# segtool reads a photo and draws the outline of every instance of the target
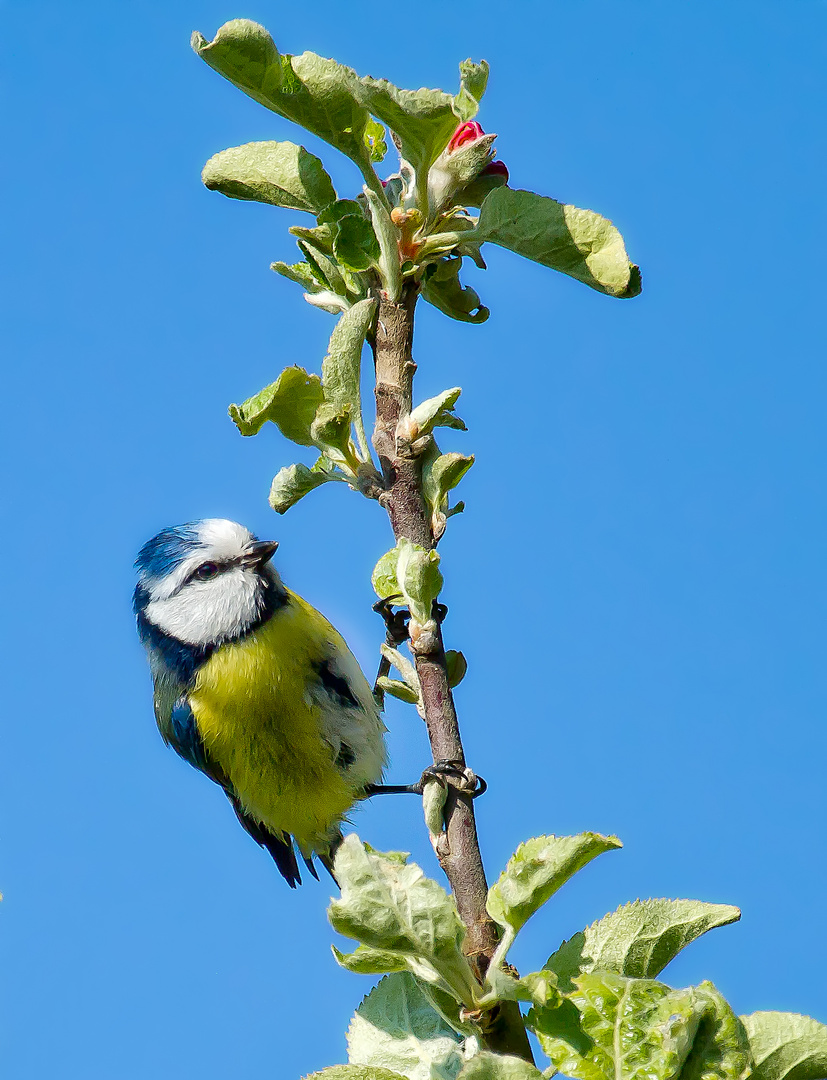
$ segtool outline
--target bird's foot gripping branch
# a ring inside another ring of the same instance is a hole
[[[435,851],[452,887],[450,896],[399,853],[380,854],[350,835],[339,848],[334,870],[342,892],[329,911],[333,928],[361,944],[337,961],[354,972],[386,975],[357,1010],[348,1034],[350,1062],[315,1074],[328,1080],[528,1080],[560,1071],[579,1080],[787,1080],[827,1078],[827,1028],[806,1017],[764,1012],[739,1019],[710,983],[676,991],[656,978],[682,947],[707,930],[737,919],[737,908],[678,900],[635,901],[593,924],[558,948],[539,970],[519,977],[506,956],[525,921],[588,861],[620,843],[595,834],[537,838],[522,844],[493,888],[486,885],[452,690],[466,673],[463,653],[443,648],[439,540],[463,504],[451,496],[474,460],[470,454],[439,450],[436,429],[466,430],[455,410],[461,390],[454,386],[417,405],[413,397],[413,324],[419,296],[453,319],[482,324],[490,314],[475,290],[461,279],[468,260],[484,270],[483,246],[497,244],[618,299],[635,297],[641,281],[616,227],[599,215],[511,185],[507,167],[495,158],[495,139],[475,120],[488,78],[487,64],[464,61],[456,95],[433,89],[404,90],[314,54],[282,55],[265,29],[245,19],[225,24],[211,42],[195,33],[192,48],[215,70],[279,117],[293,122],[346,155],[361,175],[361,189],[338,194],[320,159],[292,141],[255,142],[219,152],[203,168],[204,184],[232,198],[272,204],[310,217],[290,230],[299,248],[299,262],[274,261],[273,270],[301,286],[309,304],[338,316],[319,375],[290,365],[266,388],[229,412],[243,435],[254,435],[269,421],[297,445],[315,449],[316,460],[280,468],[271,486],[270,505],[280,514],[327,482],[342,482],[387,510],[396,543],[377,563],[372,580],[385,614],[407,609],[409,640],[385,645],[378,691],[411,703],[425,720],[434,760],[456,762],[455,774],[425,788],[426,818]],[[376,416],[370,439],[360,392],[361,358],[365,342],[373,349]],[[534,1065],[527,1034],[531,1030],[551,1063],[543,1074]],[[393,144],[393,164],[376,172]]]

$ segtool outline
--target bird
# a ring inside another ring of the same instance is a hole
[[[146,651],[153,680],[155,718],[164,742],[223,789],[245,831],[271,854],[281,874],[292,888],[301,883],[296,849],[315,878],[314,855],[332,873],[332,858],[342,837],[341,827],[353,805],[378,789],[387,760],[380,704],[344,639],[319,611],[284,585],[271,560],[279,544],[259,539],[238,522],[210,517],[164,529],[142,546],[134,564],[138,575],[133,604],[139,637]]]

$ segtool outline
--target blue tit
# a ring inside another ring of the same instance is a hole
[[[225,519],[205,519],[163,530],[142,547],[135,564],[139,576],[133,599],[139,635],[147,652],[154,683],[155,716],[163,739],[186,761],[222,787],[244,829],[270,853],[291,888],[301,882],[295,847],[315,876],[312,860],[314,853],[328,868],[341,835],[340,826],[349,809],[381,779],[386,757],[380,707],[359,666],[340,634],[316,609],[284,586],[271,562],[277,543],[259,540],[243,526]]]

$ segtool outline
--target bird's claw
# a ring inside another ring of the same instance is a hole
[[[428,782],[436,782],[444,788],[448,786],[446,777],[451,777],[461,782],[456,785],[459,790],[473,799],[483,794],[487,789],[487,783],[483,778],[478,776],[462,762],[454,759],[445,759],[436,762],[424,770],[418,784],[413,786],[422,794]]]
[[[382,616],[386,629],[386,641],[389,646],[394,648],[404,643],[409,638],[408,623],[410,612],[404,607],[394,612],[392,601],[386,598],[377,602],[373,606],[373,610]]]
[[[483,778],[478,776],[460,761],[451,759],[443,759],[425,769],[417,783],[409,785],[384,785],[370,784],[366,786],[364,797],[368,798],[381,794],[411,793],[422,796],[428,783],[435,782],[444,788],[448,787],[446,776],[460,782],[454,785],[463,794],[474,799],[485,793],[488,785]]]

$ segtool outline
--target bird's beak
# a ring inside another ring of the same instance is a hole
[[[240,563],[242,567],[257,569],[261,567],[271,559],[278,546],[278,542],[272,541],[256,541],[248,544],[241,558]]]

